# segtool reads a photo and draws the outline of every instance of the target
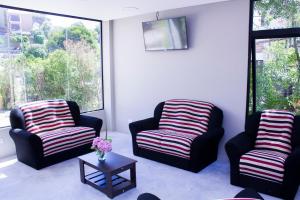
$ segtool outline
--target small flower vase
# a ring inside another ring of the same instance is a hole
[[[97,153],[96,154],[98,155],[98,159],[100,162],[104,162],[106,158],[105,152],[97,150]]]

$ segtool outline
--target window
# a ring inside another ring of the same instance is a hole
[[[101,21],[76,17],[72,17],[56,14],[52,14],[8,7],[0,7],[0,19],[6,27],[0,28],[0,127],[9,126],[9,113],[12,108],[20,104],[27,102],[48,99],[63,99],[75,101],[79,104],[81,111],[85,112],[96,110],[103,109],[102,74],[101,29]]]
[[[253,27],[254,30],[265,30],[274,29],[291,28],[300,26],[300,21],[296,19],[299,17],[300,12],[299,8],[300,4],[300,0],[254,0]]]
[[[12,23],[10,28],[11,32],[16,32],[20,31],[20,24],[16,24]]]
[[[12,14],[11,16],[10,14],[10,21],[14,21],[19,22],[20,20],[20,16],[16,14]]]
[[[252,26],[252,30],[250,30],[250,40],[249,42],[251,50],[249,53],[250,60],[249,67],[249,88],[248,95],[250,99],[248,101],[248,113],[270,109],[285,109],[300,114],[300,30],[300,0],[251,0],[250,13],[250,26]]]

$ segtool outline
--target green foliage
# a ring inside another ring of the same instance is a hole
[[[68,39],[73,41],[77,41],[84,40],[93,48],[96,48],[97,46],[97,34],[95,31],[91,31],[86,28],[82,23],[78,23],[73,25],[67,30],[68,35]]]
[[[11,34],[10,39],[12,42],[17,43],[28,43],[29,41],[29,37],[25,35],[17,34]]]
[[[55,30],[54,30],[50,33],[47,44],[46,45],[49,51],[53,51],[57,49],[61,49],[64,48],[64,44],[63,44],[65,40],[65,33],[64,29],[57,29]]]
[[[38,100],[59,98],[66,99],[70,99],[77,102],[83,111],[98,109],[101,105],[101,101],[100,90],[101,92],[100,50],[96,31],[87,29],[83,24],[79,23],[65,29],[59,28],[53,30],[48,19],[40,18],[35,18],[41,24],[36,24],[30,36],[26,36],[19,34],[11,35],[11,40],[16,43],[24,43],[19,54],[4,55],[0,60],[0,102],[2,109],[9,109],[19,103]]]
[[[45,20],[41,25],[40,28],[43,32],[43,33],[47,39],[49,36],[49,34],[51,30],[51,22],[49,20]]]
[[[44,44],[45,38],[45,37],[42,31],[34,31],[32,32],[33,36],[33,42],[37,44]]]
[[[10,68],[6,66],[10,65],[9,64],[9,61],[6,59],[1,59],[0,68],[0,96],[3,107],[3,109],[8,110],[10,107],[11,98],[10,91],[10,77],[8,76],[10,73]]]
[[[5,40],[3,36],[1,37],[0,35],[0,45],[1,45],[5,44]]]
[[[256,1],[255,5],[256,11],[258,11],[263,18],[264,24],[268,25],[272,20],[281,18],[286,20],[288,27],[299,26],[300,24],[299,12],[300,6],[300,1],[298,0],[263,0],[259,1]]]
[[[272,109],[285,109],[300,113],[300,60],[298,43],[299,45],[299,38],[286,38],[277,40],[271,39],[266,42],[262,52],[256,51],[259,53],[263,54],[264,60],[264,65],[256,68],[256,100],[257,110]],[[255,1],[255,10],[261,18],[261,25],[266,28],[271,27],[270,24],[276,22],[278,27],[283,28],[296,27],[300,26],[300,0],[262,0],[260,1]],[[252,94],[253,90],[249,92]]]
[[[70,98],[76,100],[81,105],[83,110],[96,109],[100,107],[99,102],[100,97],[101,85],[99,77],[101,77],[100,64],[100,55],[98,50],[93,48],[84,40],[80,40],[82,41],[76,42],[69,41],[65,44],[69,57],[69,91],[68,91]]]
[[[65,89],[67,85],[68,79],[68,56],[66,51],[62,50],[57,50],[51,53],[50,53],[46,62],[44,73],[45,94],[44,94],[46,98],[51,99],[56,98],[60,98],[64,99],[66,97],[66,93]]]
[[[293,101],[299,94],[295,91],[298,81],[297,61],[294,48],[286,48],[286,40],[279,40],[277,41],[273,41],[270,46],[266,49],[264,53],[270,58],[265,60],[265,64],[259,68],[258,66],[256,74],[257,76],[256,82],[257,110],[270,109],[286,109],[296,111]]]
[[[27,57],[44,58],[47,56],[47,52],[44,46],[42,45],[37,44],[33,44],[31,45],[24,50],[24,55]]]
[[[49,36],[47,46],[49,50],[50,51],[54,51],[52,50],[64,48],[64,42],[68,40],[75,41],[79,42],[79,41],[83,40],[87,42],[93,49],[99,48],[99,45],[97,39],[97,33],[98,32],[87,29],[82,23],[77,23],[66,29],[62,29],[54,30]]]

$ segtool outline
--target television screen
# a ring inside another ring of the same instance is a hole
[[[188,47],[187,39],[186,22],[186,17],[180,17],[176,18],[166,19],[161,20],[146,22],[142,22],[144,37],[145,50],[172,50],[187,49]]]

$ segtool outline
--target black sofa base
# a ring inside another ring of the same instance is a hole
[[[200,160],[201,164],[199,164],[196,166],[193,165],[191,160],[189,160],[174,156],[167,154],[162,153],[141,148],[137,148],[133,153],[134,153],[134,155],[145,158],[162,163],[178,168],[197,173],[215,161],[216,161],[217,157],[214,158],[210,157],[210,160]]]
[[[58,163],[69,159],[92,152],[91,145],[93,144],[88,144],[68,150],[62,152],[38,159],[39,160],[31,161],[25,160],[17,154],[18,161],[30,166],[35,169],[38,170]]]
[[[293,200],[297,192],[298,187],[294,189],[292,193],[291,187],[288,193],[283,193],[283,191],[287,191],[283,189],[283,186],[284,185],[273,182],[255,178],[249,176],[241,175],[240,173],[239,177],[239,180],[231,179],[231,184],[237,186],[246,188],[247,187],[254,188],[259,192],[276,197],[283,199],[289,200]]]

